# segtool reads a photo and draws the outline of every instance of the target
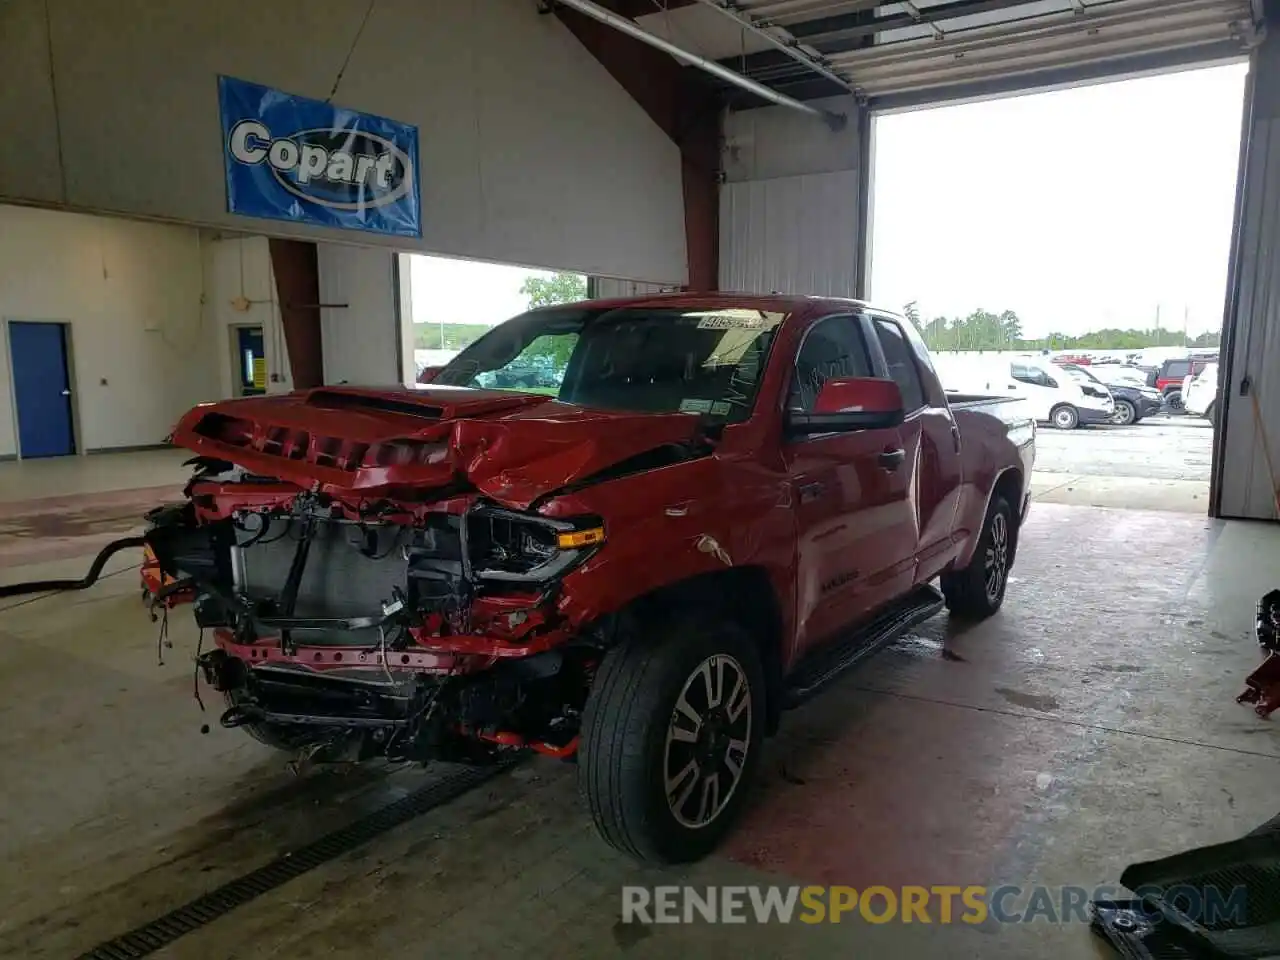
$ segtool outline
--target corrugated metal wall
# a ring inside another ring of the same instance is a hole
[[[641,296],[672,291],[679,287],[644,282],[603,277],[593,277],[591,281],[591,296],[596,299],[606,299]]]
[[[1280,37],[1273,33],[1254,55],[1252,67],[1252,114],[1248,127],[1233,275],[1232,305],[1227,321],[1230,330],[1226,343],[1230,360],[1223,372],[1223,435],[1219,441],[1215,466],[1215,514],[1226,517],[1278,519],[1275,488],[1280,468],[1280,262],[1280,103]]]
[[[724,184],[721,190],[720,288],[734,291],[794,293],[851,297],[856,293],[859,258],[857,238],[858,198],[858,174],[854,170]]]
[[[779,107],[745,111],[728,115],[725,124],[725,181],[720,194],[720,289],[764,293],[775,292],[853,297],[856,293],[862,260],[858,230],[861,151],[857,105],[849,98],[821,102],[827,109],[844,114],[847,122],[840,130],[833,130],[815,118]]]

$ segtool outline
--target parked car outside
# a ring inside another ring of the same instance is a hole
[[[943,383],[949,389],[978,391],[1022,397],[1027,403],[1028,413],[1039,422],[1049,423],[1059,429],[1073,429],[1084,424],[1109,423],[1115,412],[1114,401],[1105,386],[1075,377],[1044,356],[990,358],[987,362],[965,363],[952,356],[943,366]]]
[[[1196,374],[1189,375],[1184,381],[1182,392],[1184,407],[1187,414],[1202,417],[1216,424],[1218,411],[1218,398],[1220,387],[1220,369],[1217,361],[1206,365]]]
[[[1210,363],[1216,363],[1216,357],[1202,356],[1186,356],[1188,357],[1166,359],[1148,378],[1148,385],[1158,390],[1164,398],[1167,408],[1173,412],[1183,412],[1183,384],[1187,377],[1197,375]]]
[[[1121,382],[1107,383],[1095,375],[1093,366],[1088,368],[1066,363],[1063,368],[1077,377],[1082,378],[1108,390],[1112,396],[1115,408],[1113,422],[1122,425],[1132,425],[1162,410],[1165,403],[1160,393],[1154,389],[1144,385],[1140,387]]]

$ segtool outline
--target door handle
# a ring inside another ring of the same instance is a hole
[[[894,450],[886,450],[880,454],[878,458],[880,466],[885,470],[889,472],[896,471],[904,463],[906,456],[905,449],[896,449]]]
[[[799,503],[807,503],[815,500],[822,495],[825,489],[825,484],[815,481],[798,486]]]
[[[71,394],[71,389],[63,389],[60,395],[69,397]]]

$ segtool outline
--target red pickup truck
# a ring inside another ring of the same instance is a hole
[[[733,824],[762,749],[784,711],[945,605],[956,617],[983,618],[1000,609],[1028,503],[1036,426],[1014,400],[944,396],[923,341],[903,319],[851,300],[733,295],[678,295],[547,307],[510,320],[472,344],[419,389],[324,388],[202,405],[181,418],[172,440],[197,455],[186,501],[153,511],[146,540],[172,591],[184,590],[215,646],[198,659],[206,678],[228,701],[222,724],[318,760],[402,759],[489,762],[523,749],[577,760],[585,796],[604,839],[642,859],[679,862],[706,854]],[[535,385],[496,389],[511,369],[536,372]]]

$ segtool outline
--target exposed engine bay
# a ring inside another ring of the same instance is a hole
[[[350,503],[251,474],[226,462],[198,458],[186,502],[156,509],[148,517],[147,547],[169,582],[155,602],[180,594],[190,599],[197,626],[212,635],[213,647],[197,656],[202,677],[227,699],[222,726],[244,727],[260,740],[322,760],[396,759],[481,761],[516,747],[563,755],[571,754],[599,645],[578,634],[556,609],[562,576],[588,558],[605,537],[598,518],[555,519],[498,507],[472,492],[423,503]]]

